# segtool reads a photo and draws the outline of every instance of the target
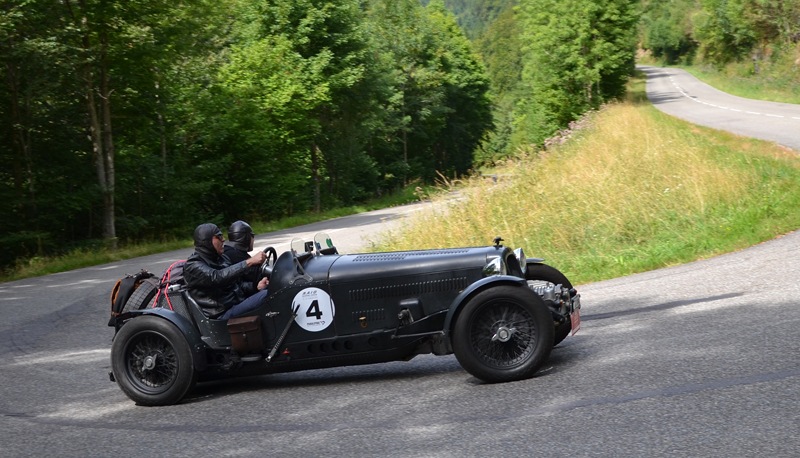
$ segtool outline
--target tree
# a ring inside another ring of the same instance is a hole
[[[363,80],[366,54],[366,39],[361,29],[362,15],[358,0],[323,1],[319,0],[271,0],[264,2],[240,2],[240,11],[244,20],[239,27],[241,44],[236,48],[226,77],[232,88],[258,88],[249,98],[262,110],[269,111],[270,123],[277,129],[283,129],[285,133],[278,137],[289,151],[304,144],[311,176],[313,209],[318,212],[321,207],[321,187],[325,152],[321,146],[327,146],[324,133],[342,113],[346,99]]]
[[[520,142],[515,136],[516,102],[521,98],[520,89],[522,74],[522,43],[515,10],[509,7],[490,24],[486,32],[477,43],[477,47],[486,64],[490,82],[490,96],[494,103],[493,114],[495,129],[491,131],[481,148],[480,159],[486,161],[507,157]]]
[[[731,61],[740,59],[748,53],[756,43],[756,33],[746,15],[748,0],[701,0],[702,9],[694,16],[695,35],[700,43],[702,54],[709,60],[720,65]]]
[[[428,5],[427,9],[439,35],[439,65],[444,74],[443,83],[445,94],[444,104],[448,109],[444,115],[444,126],[436,137],[433,147],[434,167],[441,172],[448,173],[465,174],[472,167],[476,146],[483,140],[486,133],[493,127],[490,101],[488,97],[489,81],[484,65],[473,51],[472,47],[457,24],[453,15],[445,9],[443,2],[435,1]]]
[[[635,29],[639,19],[636,2],[632,0],[571,0],[567,1],[549,0],[527,0],[520,3],[521,22],[523,29],[522,38],[525,43],[523,83],[531,95],[522,100],[522,115],[517,121],[528,133],[528,143],[539,142],[587,110],[624,93],[627,77],[633,72],[635,43]]]
[[[693,25],[691,17],[694,12],[694,0],[670,0],[665,2],[657,1],[648,1],[643,4],[642,26],[643,30],[642,46],[646,49],[650,49],[657,58],[664,57],[668,64],[673,64],[683,57],[690,61],[698,44],[693,37]]]

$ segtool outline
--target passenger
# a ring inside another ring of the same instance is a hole
[[[225,244],[224,249],[224,253],[231,261],[232,265],[250,258],[249,252],[253,250],[254,244],[254,232],[249,224],[241,220],[233,223],[228,230],[228,240]]]
[[[262,251],[243,261],[234,264],[224,255],[224,238],[217,225],[206,223],[197,227],[194,232],[195,251],[187,260],[184,266],[183,274],[186,281],[189,293],[203,310],[204,314],[210,318],[223,320],[242,315],[260,306],[267,294],[268,279],[264,278],[257,283],[245,280],[250,267],[261,265],[266,257]]]

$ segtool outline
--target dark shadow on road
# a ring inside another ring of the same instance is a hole
[[[740,292],[738,293],[732,293],[695,299],[676,301],[639,308],[627,310],[581,316],[581,321],[597,320],[648,312],[657,311],[661,311],[683,306],[743,296],[746,293]]]
[[[655,105],[672,102],[682,99],[683,97],[682,95],[671,92],[667,93],[663,92],[648,92],[647,96],[650,101]]]
[[[668,74],[660,72],[656,72],[655,70],[641,70],[643,71],[647,74],[647,78],[652,80],[660,78],[664,78],[669,76]]]
[[[465,379],[464,383],[472,385],[492,385],[473,377],[463,369],[454,357],[438,357],[426,359],[419,364],[399,362],[380,363],[361,366],[334,368],[246,377],[207,382],[198,385],[182,400],[180,404],[204,402],[224,396],[242,393],[283,388],[295,388],[376,383],[417,379],[461,372]],[[567,345],[562,345],[556,348],[540,370],[533,378],[545,377],[558,372],[562,367],[577,364],[576,358],[581,357],[574,352],[566,349]]]
[[[427,361],[423,364],[415,365],[411,363],[396,362],[382,363],[360,366],[321,369],[235,378],[198,384],[181,403],[191,403],[202,402],[221,396],[269,389],[329,386],[344,384],[367,383],[390,381],[408,380],[437,375],[461,372],[468,376],[454,358],[437,358],[438,364]]]

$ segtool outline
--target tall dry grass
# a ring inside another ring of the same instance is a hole
[[[773,151],[745,154],[731,152],[724,139],[662,114],[648,106],[624,103],[609,106],[589,118],[590,126],[553,151],[524,154],[497,169],[498,181],[479,177],[470,178],[460,189],[461,200],[437,200],[429,210],[420,212],[407,220],[397,230],[381,235],[374,243],[373,250],[383,251],[490,244],[494,237],[502,236],[508,246],[524,248],[528,256],[541,256],[579,282],[602,279],[694,259],[730,249],[718,246],[716,239],[730,239],[731,224],[740,229],[748,220],[762,218],[760,209],[740,222],[736,215],[754,211],[749,206],[759,204],[764,193],[776,186],[769,178],[777,166],[763,163]],[[796,162],[788,169],[797,172],[796,158],[783,159]],[[748,236],[734,244],[753,243]],[[794,215],[795,221],[800,225],[800,216]]]

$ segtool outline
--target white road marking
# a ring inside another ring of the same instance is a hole
[[[704,104],[705,105],[722,109],[729,110],[736,112],[742,112],[742,110],[721,106],[719,106],[699,100],[696,96],[691,96],[680,87],[679,84],[673,81],[673,84],[683,96],[684,96],[695,102]],[[787,117],[786,116],[770,114],[764,114],[765,116],[781,118]],[[762,113],[749,111],[745,111],[746,114],[762,115]],[[795,117],[793,116],[790,118],[800,120],[800,117]],[[669,76],[669,80],[673,80],[673,76]]]

